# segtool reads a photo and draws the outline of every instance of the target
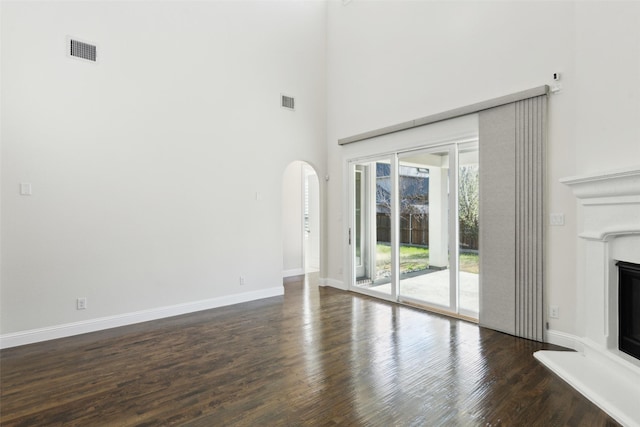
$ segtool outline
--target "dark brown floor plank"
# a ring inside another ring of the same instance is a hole
[[[0,351],[0,422],[1,426],[174,425],[208,426],[217,425],[401,426],[532,425],[551,426],[618,425],[609,417],[538,363],[532,356],[534,351],[554,346],[524,340],[482,328],[466,322],[330,288],[319,288],[312,283],[286,283],[284,296]]]

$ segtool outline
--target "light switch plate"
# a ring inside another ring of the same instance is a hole
[[[555,226],[564,226],[565,224],[565,218],[563,213],[551,213],[550,216],[550,225]]]
[[[32,187],[31,183],[20,183],[20,195],[28,196],[32,195]]]

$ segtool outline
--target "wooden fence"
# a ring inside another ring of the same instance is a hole
[[[422,214],[411,214],[401,217],[400,226],[400,243],[419,246],[428,246],[429,242],[429,234],[428,215]],[[391,228],[390,218],[387,214],[381,213],[377,213],[377,241],[386,243],[390,242],[391,238],[390,232]],[[478,233],[464,232],[462,225],[460,227],[460,243],[462,248],[476,250],[478,249]]]

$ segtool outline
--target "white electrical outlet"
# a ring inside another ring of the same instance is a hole
[[[87,308],[87,298],[85,297],[79,297],[81,298],[77,298],[76,305],[77,306],[77,310],[83,310]]]
[[[240,276],[239,281],[241,286],[242,286],[246,284],[246,281],[244,276]]]
[[[550,306],[549,309],[549,317],[551,318],[558,319],[559,317],[559,307],[557,306]]]

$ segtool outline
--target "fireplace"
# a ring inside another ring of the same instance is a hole
[[[618,343],[620,351],[624,352],[640,360],[640,265],[621,261],[617,263],[618,268],[619,286],[618,310],[619,328],[619,338]]]
[[[578,211],[576,322],[576,336],[556,331],[547,331],[546,340],[572,348],[577,352],[557,351],[538,351],[535,357],[623,425],[640,427],[640,316],[640,166],[631,168],[562,179],[561,182],[570,187],[579,202]]]

